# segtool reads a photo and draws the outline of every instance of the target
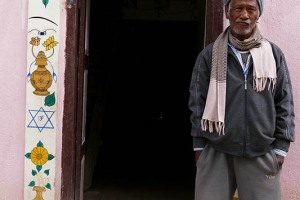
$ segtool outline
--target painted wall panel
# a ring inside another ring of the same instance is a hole
[[[55,160],[57,128],[57,112],[58,76],[59,34],[60,4],[59,0],[54,1],[44,0],[30,0],[28,3],[27,63],[26,82],[26,104],[25,113],[26,117],[25,124],[25,156],[24,179],[24,199],[55,199]]]

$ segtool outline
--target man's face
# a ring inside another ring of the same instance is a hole
[[[225,7],[226,17],[229,20],[231,29],[233,36],[237,38],[242,41],[250,37],[252,33],[256,23],[259,18],[259,6],[257,0],[231,0],[230,4],[229,5]]]

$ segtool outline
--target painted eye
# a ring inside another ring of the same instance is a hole
[[[33,29],[27,32],[30,33],[34,35],[41,35],[39,33],[41,32],[37,29]]]
[[[57,30],[51,29],[47,29],[44,31],[40,33],[43,33],[43,35],[52,35],[57,32],[55,31]]]
[[[44,36],[47,35],[52,35],[57,32],[55,31],[57,30],[51,29],[47,29],[43,31],[37,30],[39,29],[33,29],[28,32],[29,33],[30,33],[34,35]]]

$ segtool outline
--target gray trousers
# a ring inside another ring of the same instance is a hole
[[[233,156],[216,151],[212,147],[206,146],[202,152],[196,164],[197,166],[197,170],[195,184],[195,200],[232,200],[234,193],[237,187],[239,200],[281,200],[280,171],[281,171],[277,162],[275,153],[271,151],[262,156],[252,158],[248,158]]]

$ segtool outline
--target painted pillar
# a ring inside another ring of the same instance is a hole
[[[25,162],[24,171],[24,200],[41,200],[45,199],[50,200],[55,198],[55,193],[54,189],[55,181],[55,160],[56,138],[57,129],[56,125],[57,119],[57,106],[56,101],[58,92],[57,81],[58,62],[59,30],[60,4],[60,0],[30,0],[28,3],[27,52],[27,64],[26,99],[26,104],[25,111],[26,115],[25,130],[25,149],[24,158]]]

